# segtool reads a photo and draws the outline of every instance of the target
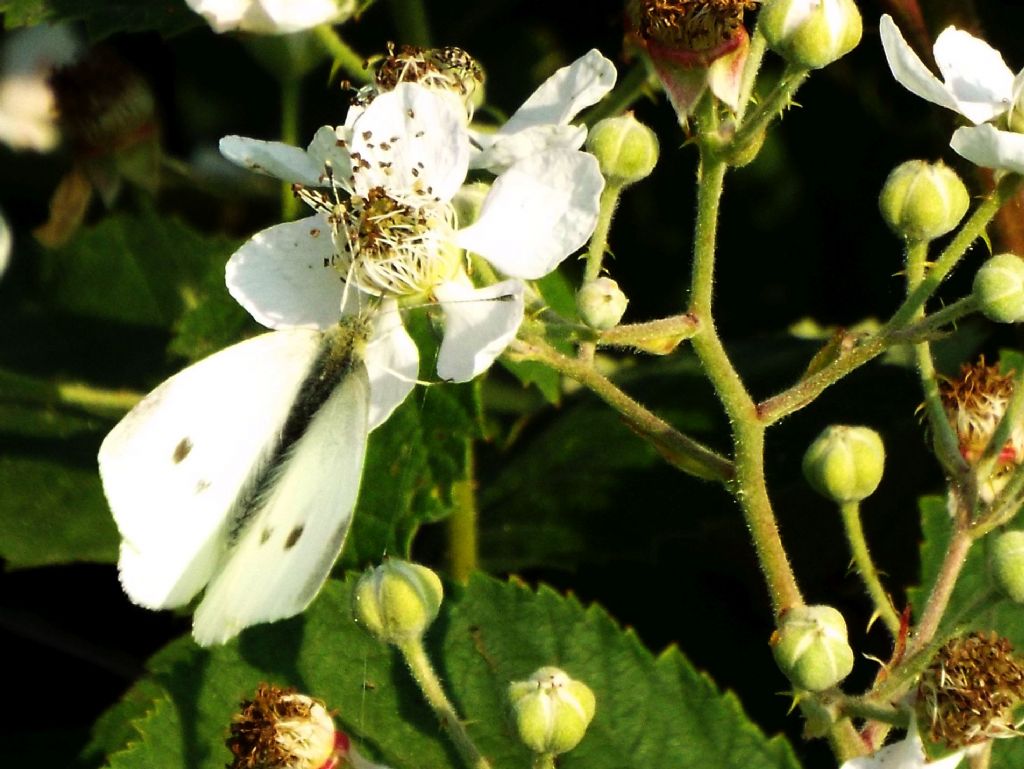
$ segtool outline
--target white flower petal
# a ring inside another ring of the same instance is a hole
[[[351,159],[346,147],[351,137],[347,129],[328,126],[322,126],[314,136],[307,149],[307,154],[313,165],[320,169],[319,182],[325,185],[329,183],[326,172],[329,165],[334,176],[341,179],[351,176]]]
[[[216,32],[223,32],[235,29],[264,34],[285,34],[301,31],[332,20],[339,15],[339,8],[335,0],[249,0],[187,0],[190,7],[203,16]]]
[[[333,267],[326,266],[334,253],[330,225],[322,214],[300,220],[277,225],[259,232],[232,255],[226,266],[226,284],[231,295],[261,324],[276,329],[303,327],[326,329],[338,321],[344,284],[341,277]]]
[[[1024,134],[998,130],[987,123],[979,126],[961,127],[954,132],[950,145],[961,156],[981,167],[1009,170],[1024,175]]]
[[[379,95],[353,123],[350,152],[358,167],[354,184],[357,194],[365,195],[370,188],[383,187],[393,193],[418,193],[444,201],[450,200],[464,181],[468,166],[469,144],[464,115],[457,107],[454,100],[414,83],[400,83],[394,90]]]
[[[1000,53],[983,41],[955,27],[948,27],[937,38],[933,49],[936,63],[945,81],[945,86],[952,94],[958,105],[958,111],[977,125],[991,119],[1009,108],[1013,85],[1013,74],[1005,63]]]
[[[10,228],[6,218],[1,212],[0,215],[0,278],[8,267],[11,253],[13,240]]]
[[[549,124],[567,124],[581,110],[596,103],[611,90],[615,83],[617,74],[613,63],[602,55],[597,49],[592,49],[571,64],[558,70],[536,89],[500,130],[497,134],[507,136],[528,127]]]
[[[872,755],[852,759],[845,762],[839,769],[926,769],[954,769],[960,762],[965,754],[962,750],[949,755],[938,761],[927,763],[921,739],[917,731],[916,726],[912,725],[906,737],[902,740],[882,748]]]
[[[932,74],[905,40],[891,16],[887,14],[881,17],[879,29],[884,52],[888,63],[894,77],[899,83],[916,95],[931,102],[955,111],[959,111],[959,106],[956,100],[946,87]]]
[[[489,140],[479,141],[480,133],[470,132],[478,145],[486,144],[487,148],[472,156],[469,167],[487,169],[497,174],[502,173],[519,160],[555,148],[578,150],[586,140],[587,130],[585,126],[563,125],[540,125],[526,128],[512,135],[502,137],[497,141]]]
[[[419,356],[417,347],[403,326],[396,302],[387,299],[376,313],[372,337],[366,348],[364,360],[371,384],[370,390],[371,396],[368,424],[371,431],[388,419],[393,411],[404,401],[416,384],[419,366]]]
[[[539,278],[552,270],[570,254],[583,245],[593,232],[599,209],[599,199],[604,183],[596,159],[587,153],[552,150],[518,162],[496,180],[483,204],[477,222],[455,234],[457,244],[484,257],[504,274],[525,279]]]
[[[291,182],[296,182],[311,186],[318,186],[323,169],[308,152],[300,148],[277,142],[270,142],[233,135],[224,137],[220,140],[219,147],[222,154],[231,161],[245,168]]]
[[[438,354],[437,373],[441,379],[458,382],[469,381],[489,367],[497,356],[501,354],[515,336],[522,321],[524,310],[523,284],[517,280],[510,280],[480,289],[475,288],[463,277],[438,286],[433,293],[441,303],[445,318],[445,334]]]

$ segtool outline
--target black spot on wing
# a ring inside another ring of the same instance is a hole
[[[186,436],[179,441],[172,454],[172,459],[175,464],[180,464],[190,453],[193,447],[191,440]]]
[[[272,533],[272,529],[265,529],[261,532],[260,541],[261,545],[266,543],[271,537]]]
[[[298,525],[290,532],[284,546],[286,551],[291,549],[298,541],[304,530],[304,525]]]

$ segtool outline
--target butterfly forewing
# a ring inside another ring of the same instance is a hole
[[[123,539],[119,567],[123,587],[134,602],[154,609],[186,604],[215,573],[223,553],[226,527],[232,507],[254,472],[267,463],[291,405],[320,349],[322,333],[298,329],[264,334],[221,351],[171,377],[139,403],[105,438],[98,456],[104,489]]]

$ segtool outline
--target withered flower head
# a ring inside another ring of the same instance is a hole
[[[1010,641],[994,634],[975,633],[948,642],[939,652],[920,680],[918,691],[918,707],[922,726],[929,725],[931,739],[952,748],[959,748],[997,738],[1014,737],[1020,735],[1012,719],[1014,709],[1024,696],[1024,669],[1014,654]]]
[[[689,58],[693,65],[706,65],[737,47],[748,35],[743,23],[744,12],[756,6],[758,0],[632,0],[628,6],[628,15],[634,33],[645,48],[653,46],[681,60]]]
[[[365,107],[378,94],[393,90],[400,83],[417,83],[431,89],[452,93],[462,101],[471,112],[474,96],[485,80],[483,71],[477,62],[463,49],[452,46],[431,49],[413,46],[403,46],[397,49],[389,42],[387,55],[377,61],[374,68],[373,83],[358,90],[354,102]]]
[[[964,364],[958,378],[940,381],[940,392],[947,415],[958,436],[961,453],[967,462],[972,463],[978,460],[996,429],[1005,411],[1013,391],[1013,374],[1001,374],[997,365],[986,366],[982,357],[976,365]],[[1020,464],[1024,457],[1024,428],[1016,426],[1000,454],[1000,464]]]
[[[646,53],[683,124],[707,89],[723,103],[737,110],[741,79],[749,48],[749,35],[743,23],[744,12],[756,6],[757,0],[630,0],[627,6],[628,41]]]
[[[241,712],[234,717],[227,743],[235,758],[229,769],[331,769],[338,765],[338,757],[347,751],[347,736],[336,731],[333,720],[322,703],[292,690],[261,683],[253,699],[241,702]]]

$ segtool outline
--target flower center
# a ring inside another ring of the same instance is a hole
[[[705,65],[735,48],[745,34],[743,23],[743,12],[755,6],[758,0],[633,0],[628,8],[635,34],[647,45],[667,49],[678,54],[699,55]]]
[[[1013,377],[999,373],[998,366],[986,366],[983,359],[974,365],[963,365],[959,378],[940,382],[941,397],[951,424],[956,431],[963,457],[969,462],[977,462],[1001,420],[1013,391]],[[1020,463],[1024,458],[1024,430],[1016,426],[998,458],[1001,463]]]
[[[454,210],[448,203],[421,200],[415,205],[397,200],[380,186],[369,190],[364,197],[352,196],[346,203],[334,205],[328,215],[334,230],[334,241],[338,256],[335,266],[347,281],[352,281],[358,288],[373,295],[401,297],[426,293],[450,276],[456,266],[457,252],[451,245],[455,224]]]

